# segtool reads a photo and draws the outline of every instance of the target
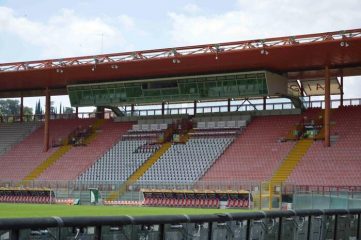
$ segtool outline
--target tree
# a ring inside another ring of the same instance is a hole
[[[43,111],[41,107],[40,100],[40,98],[36,104],[35,111],[35,115],[42,115],[43,113]]]
[[[63,111],[64,114],[72,114],[73,112],[73,108],[69,107],[66,107]]]
[[[5,100],[0,100],[0,115],[11,116],[19,116],[20,114],[20,104],[19,100],[7,99]],[[26,115],[32,115],[33,113],[33,109],[29,107],[24,106],[24,109],[23,114]]]
[[[57,110],[55,106],[54,105],[54,101],[51,101],[50,106],[50,114],[57,114]]]
[[[20,113],[20,107],[19,100],[7,99],[5,100],[0,100],[0,111],[2,115],[19,115]]]
[[[24,115],[33,115],[33,109],[30,107],[25,106],[23,112]]]

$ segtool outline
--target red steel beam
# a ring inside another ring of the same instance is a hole
[[[183,56],[202,54],[214,54],[245,50],[257,48],[261,49],[277,47],[287,45],[299,45],[318,42],[322,42],[341,41],[345,44],[348,39],[357,38],[361,38],[361,29],[348,30],[311,34],[291,36],[252,40],[200,45],[189,46],[173,48],[169,48],[120,53],[96,55],[92,56],[85,56],[66,58],[22,62],[8,63],[0,64],[0,71],[25,71],[35,69],[64,68],[62,67],[81,65],[95,65],[105,63],[113,63],[129,61],[146,61],[152,59],[173,58]]]

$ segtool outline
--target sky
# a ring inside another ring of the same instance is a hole
[[[247,0],[225,0],[221,1],[209,0],[136,0],[130,1],[108,0],[61,0],[0,0],[0,63],[9,62],[88,55],[179,46],[274,37],[350,29],[361,27],[361,0]],[[361,83],[361,77],[345,79],[345,97],[360,97]],[[66,106],[70,105],[68,97],[54,97],[55,105],[62,103]],[[27,98],[24,104],[34,108],[37,98]]]

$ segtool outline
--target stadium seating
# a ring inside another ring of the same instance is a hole
[[[191,183],[199,179],[204,173],[213,163],[217,159],[222,155],[225,150],[233,141],[233,137],[217,137],[213,138],[192,138],[185,144],[174,144],[140,179],[139,183],[150,181],[165,182],[167,181],[181,183]]]
[[[97,135],[95,139],[85,146],[73,147],[70,151],[65,154],[53,165],[40,175],[39,180],[75,180],[83,172],[87,169],[99,158],[118,141],[119,138],[130,129],[132,123],[115,123],[111,120],[107,120],[97,131]]]
[[[0,155],[4,154],[7,151],[14,145],[18,143],[22,140],[28,135],[32,132],[36,130],[41,124],[38,122],[26,122],[22,123],[6,123],[0,124]]]
[[[43,146],[44,128],[42,126],[29,135],[22,141],[0,157],[0,175],[3,180],[21,180],[37,166],[51,155],[58,148],[50,148],[48,152],[43,152]],[[50,139],[55,139],[64,138],[75,128],[80,125],[90,125],[95,119],[73,119],[71,120],[54,120],[50,121]]]
[[[217,184],[222,181],[227,182],[238,182],[253,181],[257,182],[269,179],[277,167],[293,146],[294,142],[280,142],[279,139],[287,134],[294,124],[300,120],[300,115],[287,115],[283,116],[275,116],[255,117],[245,130],[213,165],[205,174],[200,181],[209,181]]]
[[[38,204],[53,203],[55,202],[55,196],[53,191],[49,189],[25,189],[21,188],[15,189],[0,188],[0,203],[34,203]]]
[[[143,163],[152,155],[153,151],[146,151],[145,149],[139,150],[143,145],[146,145],[147,141],[145,140],[121,140],[95,162],[89,169],[79,176],[78,180],[93,181],[123,181],[127,180],[130,175]]]
[[[361,149],[360,145],[361,139],[361,121],[360,123],[361,110],[361,106],[352,106],[332,110],[331,117],[331,131],[331,136],[337,140],[334,142],[330,142],[332,147],[328,148],[323,147],[323,141],[318,141],[314,143],[288,179],[288,183],[303,185],[332,186],[361,186],[361,179],[360,175],[361,171]]]

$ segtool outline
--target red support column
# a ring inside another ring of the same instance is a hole
[[[48,151],[49,147],[49,130],[50,112],[50,93],[49,88],[46,88],[45,93],[45,114],[44,135],[44,140],[43,151],[46,152]]]
[[[329,68],[327,65],[325,68],[325,110],[324,119],[325,141],[324,143],[325,147],[329,147],[330,145],[330,107],[331,109],[330,102],[330,79]]]
[[[20,122],[23,122],[24,115],[23,117],[24,113],[24,109],[23,100],[23,96],[21,96],[20,101]]]

